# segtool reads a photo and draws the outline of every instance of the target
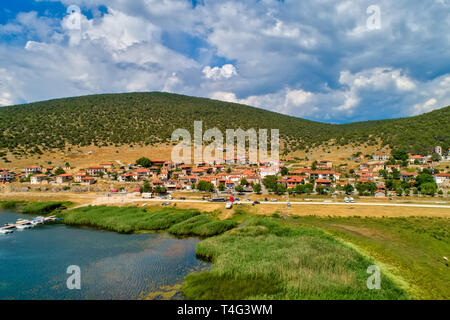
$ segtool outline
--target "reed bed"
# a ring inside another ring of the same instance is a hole
[[[277,219],[267,218],[252,218],[241,228],[236,228],[216,237],[206,239],[198,244],[196,252],[198,256],[213,263],[212,270],[196,274],[191,274],[186,277],[183,292],[187,299],[407,299],[407,294],[384,275],[381,276],[382,290],[369,290],[366,285],[368,276],[367,268],[374,263],[351,248],[340,243],[332,237],[317,229],[301,227],[294,228],[281,225]]]

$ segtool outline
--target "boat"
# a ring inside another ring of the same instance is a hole
[[[0,234],[9,234],[15,232],[11,229],[0,229]]]
[[[15,226],[17,227],[16,228],[19,230],[29,229],[33,227],[31,224],[20,224]]]

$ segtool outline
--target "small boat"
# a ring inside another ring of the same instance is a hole
[[[30,224],[19,224],[21,225],[16,225],[16,227],[18,230],[31,229],[32,227],[32,225]]]
[[[9,234],[15,232],[11,229],[0,229],[0,234]]]

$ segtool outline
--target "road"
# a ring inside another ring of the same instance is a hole
[[[401,207],[433,208],[446,208],[450,210],[450,205],[430,204],[415,204],[393,203],[381,203],[359,202],[350,203],[340,202],[329,202],[307,201],[299,202],[293,201],[295,202],[290,202],[291,206],[302,205],[322,205],[327,206],[331,205],[354,206],[378,206]],[[121,197],[116,197],[105,197],[99,198],[94,201],[94,204],[109,204],[114,203],[147,202],[159,202],[182,203],[213,203],[205,200],[178,200],[150,199],[135,198]],[[279,201],[275,202],[267,201],[260,201],[260,204],[275,205],[286,205],[289,203],[286,201]],[[251,205],[253,202],[241,201],[240,204],[247,204]]]

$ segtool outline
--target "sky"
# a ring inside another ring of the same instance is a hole
[[[0,0],[0,106],[90,94],[153,91],[164,91],[246,104],[285,114],[322,122],[337,123],[414,116],[450,105],[450,0],[312,0],[308,1],[252,0],[240,1],[204,0]]]

